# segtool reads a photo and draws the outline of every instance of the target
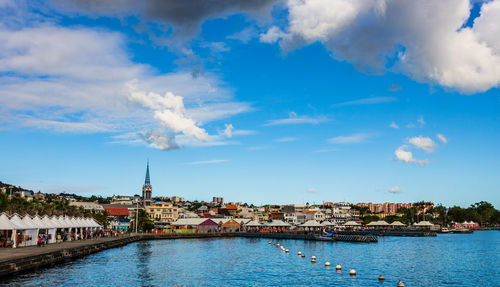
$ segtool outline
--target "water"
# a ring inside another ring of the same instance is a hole
[[[291,251],[287,254],[276,247],[268,244],[266,239],[229,238],[223,239],[191,239],[136,242],[123,247],[100,252],[80,259],[14,277],[0,285],[5,286],[92,286],[100,285],[113,286],[323,286],[327,285],[348,286],[396,286],[399,279],[407,286],[500,286],[500,231],[484,231],[471,234],[449,234],[431,238],[411,238],[383,237],[375,244],[316,242],[293,240],[275,240]],[[347,274],[351,268],[358,272],[354,279]],[[386,279],[384,283],[379,283],[377,278],[382,273]],[[335,264],[342,264],[342,272],[336,273]],[[313,264],[309,260],[312,255],[317,256],[317,263]],[[305,259],[298,256],[297,251],[306,253]],[[328,260],[333,267],[327,268],[323,265]]]

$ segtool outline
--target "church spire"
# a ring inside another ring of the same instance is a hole
[[[144,186],[151,186],[150,180],[149,167],[149,158],[147,162],[147,167],[145,181]]]

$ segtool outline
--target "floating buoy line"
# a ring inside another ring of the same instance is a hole
[[[268,241],[267,242],[268,244],[274,246],[278,247],[284,252],[288,254],[290,250],[285,248],[284,246],[274,242]],[[348,274],[352,277],[356,277],[357,274],[355,269],[351,269]],[[340,273],[342,269],[342,265],[338,264],[334,267],[338,273]],[[385,278],[381,273],[378,277],[378,281],[382,283],[383,282],[385,281]],[[398,281],[397,287],[405,287],[404,283],[402,281]],[[297,255],[303,258],[305,257],[305,254],[298,250]],[[316,261],[316,256],[312,255],[314,256],[311,256],[311,263],[315,263]],[[325,267],[330,267],[331,263],[327,260],[324,264]]]

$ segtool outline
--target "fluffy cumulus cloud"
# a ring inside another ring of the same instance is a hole
[[[413,157],[413,153],[410,151],[408,151],[409,146],[405,145],[401,145],[394,153],[395,155],[397,160],[402,161],[406,163],[414,163],[419,164],[423,166],[427,165],[430,161],[428,159],[422,160],[418,160]]]
[[[315,42],[323,43],[331,52],[334,58],[348,61],[361,71],[379,73],[388,70],[401,72],[416,80],[458,90],[464,93],[482,92],[499,85],[500,78],[500,29],[498,22],[500,15],[500,0],[490,1],[482,4],[480,15],[474,21],[472,27],[464,27],[470,16],[471,4],[469,0],[425,0],[421,1],[403,0],[288,0],[288,25],[282,29],[274,26],[260,36],[262,42],[279,42],[284,51]]]
[[[154,118],[158,120],[162,126],[175,133],[181,133],[187,136],[195,138],[202,141],[206,141],[208,139],[208,135],[206,131],[198,126],[194,120],[186,115],[186,111],[184,106],[183,97],[177,96],[170,92],[167,92],[164,96],[151,92],[148,93],[137,90],[136,85],[130,83],[129,87],[130,91],[130,100],[138,103],[154,112]]]
[[[436,144],[432,139],[428,137],[424,137],[420,135],[419,136],[408,139],[408,142],[417,148],[421,149],[427,152],[428,153],[433,153],[436,146]]]
[[[400,186],[393,186],[389,188],[388,191],[390,193],[397,194],[395,193],[400,193],[401,191],[401,190]]]
[[[425,137],[421,135],[409,138],[406,140],[409,145],[405,144],[400,146],[399,148],[395,150],[394,154],[397,160],[407,163],[415,163],[419,164],[423,166],[428,164],[430,162],[428,159],[420,160],[416,159],[413,154],[410,150],[411,147],[422,150],[430,154],[434,153],[435,149],[438,145],[434,140],[429,137]],[[443,144],[447,144],[447,139],[441,134],[437,134],[436,138],[437,137]]]

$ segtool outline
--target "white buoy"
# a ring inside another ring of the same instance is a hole
[[[276,246],[280,247],[278,246],[280,246],[279,242]]]
[[[349,273],[351,276],[356,276],[356,271],[353,269],[351,269]]]
[[[330,262],[325,262],[325,266],[329,267],[330,266]]]
[[[381,282],[385,280],[385,277],[382,275],[381,274],[378,278],[379,281]]]
[[[301,252],[299,250],[298,255],[301,255]]]
[[[397,285],[397,287],[405,287],[404,283],[401,281],[399,281]]]
[[[315,259],[311,259],[311,262],[314,263],[317,261]]]
[[[341,270],[341,265],[336,265],[336,270]]]
[[[287,253],[289,253],[289,250],[287,249],[284,251]]]
[[[315,260],[316,258],[317,257],[313,256],[310,258]]]

